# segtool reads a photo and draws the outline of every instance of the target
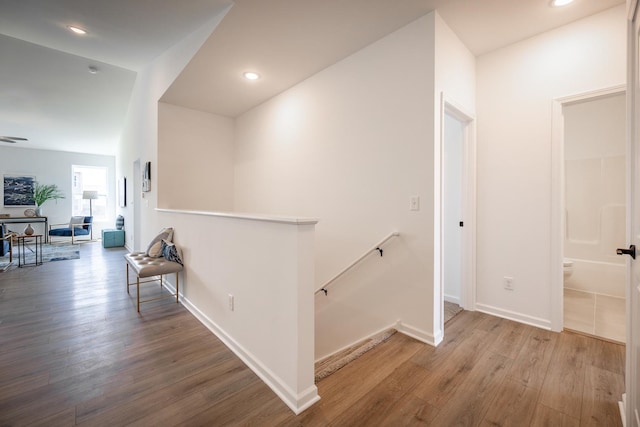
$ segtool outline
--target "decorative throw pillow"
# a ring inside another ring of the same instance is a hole
[[[176,262],[182,265],[184,265],[182,260],[181,255],[179,250],[175,244],[171,242],[167,242],[166,240],[162,240],[162,254],[167,261],[171,261]]]
[[[83,222],[84,223],[83,228],[88,231],[92,223],[93,217],[91,216],[85,216]]]
[[[146,254],[148,256],[157,258],[162,256],[162,240],[167,240],[165,241],[171,242],[173,237],[173,228],[168,227],[165,228],[152,240],[147,249]]]
[[[81,228],[85,220],[85,217],[83,216],[72,216],[70,221],[69,226],[70,229],[76,227]]]

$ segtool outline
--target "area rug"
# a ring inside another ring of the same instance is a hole
[[[77,245],[65,244],[57,244],[53,245],[49,244],[42,244],[42,261],[46,262],[68,260],[80,258],[80,253]],[[13,262],[9,263],[9,256],[0,257],[0,272],[8,269],[11,265],[16,266],[18,265],[18,247],[14,245]],[[27,244],[25,250],[25,263],[27,264],[35,262],[35,248],[34,244]]]
[[[315,381],[316,383],[322,379],[327,377],[372,349],[378,345],[388,340],[391,336],[397,332],[395,329],[390,329],[372,337],[358,344],[316,363],[315,368]]]

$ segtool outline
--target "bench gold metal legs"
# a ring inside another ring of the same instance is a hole
[[[158,282],[162,292],[163,284],[163,280],[164,274],[153,276],[141,281],[140,276],[136,273],[136,282],[130,282],[129,267],[129,263],[125,261],[126,267],[126,271],[127,293],[130,294],[129,286],[136,286],[137,294],[137,311],[140,312],[140,304],[144,302],[148,302],[166,298],[175,296],[176,300],[176,303],[179,303],[179,272],[175,272],[175,293],[171,293],[167,295],[163,295],[158,297],[142,300],[140,298],[140,285],[148,283]]]

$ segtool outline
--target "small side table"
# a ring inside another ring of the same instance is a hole
[[[102,229],[102,240],[103,248],[120,247],[125,246],[125,234],[124,230],[110,229]]]
[[[22,234],[14,237],[17,241],[18,251],[18,267],[33,266],[38,266],[43,264],[43,253],[42,244],[43,234],[38,234],[26,235]],[[27,246],[27,243],[31,243],[32,238],[34,240],[35,246],[35,262],[26,264],[26,249],[33,250]]]

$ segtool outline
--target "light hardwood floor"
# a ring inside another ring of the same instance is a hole
[[[570,333],[554,333],[475,312],[462,312],[447,324],[444,342],[435,349],[399,333],[318,384],[321,401],[297,417],[241,361],[180,305],[169,299],[146,304],[138,316],[133,297],[125,293],[123,249],[102,249],[99,244],[83,244],[80,260],[49,262],[41,266],[0,272],[0,425],[68,426],[72,425],[207,426],[245,425],[260,426],[397,426],[421,425],[444,426],[621,426],[617,402],[623,392],[624,346]]]

